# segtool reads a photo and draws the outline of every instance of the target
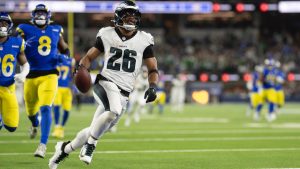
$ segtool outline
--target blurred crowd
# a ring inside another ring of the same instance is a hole
[[[269,36],[258,35],[258,34],[244,30],[241,35],[239,35],[229,32],[224,33],[223,36],[205,36],[200,39],[196,39],[191,37],[180,38],[177,42],[170,44],[166,43],[161,45],[156,46],[157,52],[159,56],[159,65],[165,72],[172,73],[176,73],[180,70],[184,70],[190,73],[198,74],[204,72],[219,74],[222,73],[244,73],[252,71],[255,65],[259,64],[266,58],[272,58],[281,61],[284,72],[297,71],[296,69],[300,60],[300,49],[296,39],[295,39],[299,34],[297,36],[287,33],[275,33]]]
[[[254,66],[262,62],[266,58],[273,58],[280,61],[284,72],[298,72],[297,68],[300,62],[300,33],[293,34],[288,32],[281,32],[263,33],[253,29],[234,30],[228,29],[224,29],[221,34],[208,33],[203,36],[178,36],[171,39],[165,39],[155,44],[155,53],[158,59],[160,69],[167,74],[176,74],[183,71],[187,73],[195,74],[197,76],[202,72],[219,74],[224,73],[236,73],[240,74],[250,72],[254,69]],[[82,45],[75,45],[85,52],[94,43],[93,39],[86,37],[76,36],[74,42]],[[93,68],[97,69],[100,64],[101,66],[101,61],[96,61]],[[77,53],[77,57],[80,58],[82,54]]]

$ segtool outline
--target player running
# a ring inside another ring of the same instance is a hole
[[[250,80],[248,84],[247,84],[250,94],[249,92],[250,98],[250,104],[251,110],[253,110],[255,111],[253,115],[254,120],[257,121],[260,119],[260,115],[263,104],[262,95],[263,92],[261,78],[262,80],[263,67],[259,65],[257,65],[256,67],[255,65],[255,70],[252,74],[251,82]],[[249,114],[251,114],[250,112]]]
[[[72,83],[72,68],[75,64],[75,60],[67,56],[59,54],[60,62],[59,66],[58,67],[60,73],[58,83],[58,89],[54,102],[53,110],[54,112],[54,117],[55,125],[54,130],[52,134],[52,136],[59,138],[63,138],[64,136],[64,127],[69,117],[70,112],[72,105],[72,89],[71,91]],[[60,107],[62,106],[64,112],[63,114],[61,123],[59,123],[60,115]]]
[[[275,104],[277,100],[275,88],[276,77],[275,60],[273,59],[266,59],[265,61],[265,65],[266,67],[264,69],[262,78],[263,92],[263,102],[268,102],[269,106],[268,108],[269,112],[267,116],[266,114],[266,119],[270,122],[275,120],[276,118],[275,108]]]
[[[10,132],[14,132],[17,128],[19,123],[19,108],[15,91],[15,81],[24,83],[26,77],[29,72],[29,65],[26,58],[24,53],[25,43],[22,38],[9,36],[12,30],[13,24],[11,17],[5,12],[0,12],[0,130],[2,126]],[[16,74],[17,61],[22,65],[20,73]]]
[[[24,89],[24,95],[26,111],[32,125],[30,129],[30,138],[35,138],[37,134],[37,127],[39,126],[38,115],[39,110],[41,114],[41,134],[40,143],[33,156],[44,158],[46,151],[46,144],[47,144],[51,126],[51,107],[57,91],[58,81],[58,75],[59,73],[57,69],[58,61],[57,52],[58,54],[57,48],[63,54],[69,55],[69,49],[63,38],[63,28],[58,25],[50,25],[51,13],[44,4],[38,4],[32,12],[31,24],[22,24],[18,26],[17,30],[20,36],[22,36],[26,42],[25,54],[30,66],[30,71],[26,78]]]
[[[98,141],[108,129],[117,123],[127,106],[129,94],[133,91],[134,84],[143,62],[147,66],[148,74],[149,87],[145,94],[146,103],[154,101],[156,97],[156,89],[158,78],[157,62],[152,49],[154,44],[153,37],[148,33],[138,30],[140,22],[141,14],[138,7],[133,1],[123,1],[116,7],[114,21],[115,27],[107,27],[100,29],[94,47],[91,48],[80,62],[80,69],[89,68],[93,60],[97,58],[100,54],[104,54],[105,61],[104,66],[93,87],[94,98],[99,104],[90,126],[80,131],[74,139],[70,142],[58,142],[55,147],[56,151],[49,161],[49,168],[54,169],[58,167],[56,166],[72,152],[81,147],[79,159],[87,164],[91,163],[93,154]]]

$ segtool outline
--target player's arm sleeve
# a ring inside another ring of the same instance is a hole
[[[143,59],[151,58],[154,57],[153,46],[154,45],[150,45],[146,47],[143,53]]]
[[[62,37],[64,32],[63,27],[61,27],[60,30],[60,36]]]
[[[20,50],[20,52],[24,52],[25,50],[25,41],[22,39]]]
[[[24,37],[25,35],[24,31],[22,27],[22,25],[21,25],[17,27],[16,30],[17,34],[20,36]]]
[[[100,52],[104,52],[104,47],[103,42],[100,36],[98,36],[95,42],[94,47],[98,49]]]
[[[149,45],[146,47],[143,53],[143,59],[151,58],[154,57],[153,47],[154,45],[154,40],[153,36],[149,33],[143,32],[145,36],[145,39]]]

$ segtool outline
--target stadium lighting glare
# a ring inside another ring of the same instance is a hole
[[[219,12],[220,10],[220,4],[216,3],[214,3],[213,6],[213,11],[215,12]]]
[[[288,81],[295,81],[295,74],[293,73],[289,73],[287,77]]]
[[[221,78],[223,82],[227,82],[231,79],[229,79],[229,74],[224,73]]]
[[[36,5],[41,4],[45,4],[51,11],[56,12],[84,12],[85,10],[85,3],[82,1],[76,1],[78,2],[72,1],[29,1],[28,4],[29,11],[32,11],[35,7]]]
[[[250,73],[245,73],[243,77],[243,80],[246,82],[250,81],[251,79],[252,78]]]
[[[208,1],[137,1],[138,6],[139,6],[142,13],[161,14],[167,13],[188,14],[206,14],[222,12],[228,12],[228,11],[241,13],[242,12],[248,12],[255,11],[256,7],[254,3],[246,3],[240,2],[235,4],[225,3],[215,3]],[[0,0],[0,10],[11,12],[29,12],[33,9],[36,4],[42,3],[46,4],[52,12],[60,12],[67,13],[65,12],[84,13],[109,13],[113,12],[117,5],[121,1],[79,1],[55,0],[53,1],[49,0],[45,1],[37,0],[38,1],[30,0],[20,1],[4,0]],[[300,12],[299,4],[300,2],[294,1],[285,1],[280,3],[282,11],[288,12],[292,12],[294,10]],[[277,11],[278,9],[278,3],[261,3],[257,8],[260,12]]]
[[[300,13],[300,1],[280,1],[278,5],[278,9],[280,13]]]
[[[240,12],[250,11],[254,11],[255,9],[255,5],[253,4],[249,4],[237,3],[236,6],[236,11],[242,13]]]
[[[207,73],[203,73],[201,74],[200,75],[200,81],[203,82],[207,82],[209,78]]]
[[[239,12],[243,12],[244,10],[244,4],[243,3],[240,3],[236,4],[236,11]]]
[[[259,7],[261,12],[267,12],[269,9],[269,5],[267,3],[263,3],[259,5],[261,6]]]

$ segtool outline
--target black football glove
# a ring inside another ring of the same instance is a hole
[[[153,102],[156,98],[157,97],[156,92],[156,85],[150,85],[150,86],[146,92],[145,91],[144,99],[146,99],[146,103],[151,102]]]

